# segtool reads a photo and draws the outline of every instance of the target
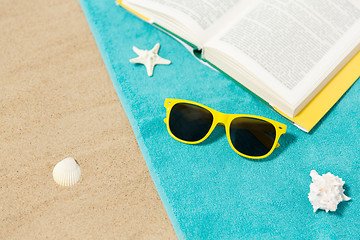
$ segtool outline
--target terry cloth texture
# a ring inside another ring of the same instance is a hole
[[[309,134],[303,132],[283,119],[232,80],[202,64],[178,42],[159,30],[135,17],[111,1],[80,0],[81,4],[122,104],[131,123],[147,165],[179,239],[263,239],[276,238],[299,239],[352,239],[360,237],[360,163],[360,81],[356,82],[344,96]],[[262,161],[245,159],[235,153],[228,144],[223,127],[218,126],[208,140],[198,145],[187,145],[170,138],[163,120],[166,112],[163,106],[165,98],[178,98],[196,101],[222,112],[229,113],[244,113],[264,116],[288,124],[288,132],[280,138],[280,147],[268,158]],[[327,213],[323,211],[314,212],[308,199],[309,185],[311,181],[309,174],[314,169],[320,174],[331,172],[346,181],[345,194],[353,200],[340,203],[338,211]],[[155,67],[153,77],[148,77],[144,66],[129,63],[129,59],[138,56],[132,51],[133,46],[143,49],[152,49],[157,42],[161,44],[159,55],[172,61],[171,65],[159,65]]]

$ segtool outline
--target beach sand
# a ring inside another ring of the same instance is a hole
[[[0,2],[0,39],[2,52],[0,59],[0,197],[0,239],[176,239],[175,233],[149,173],[129,122],[120,103],[79,3],[75,0],[71,1],[50,0],[46,1],[36,0],[30,1],[6,0]],[[53,181],[52,170],[56,163],[69,156],[76,158],[81,167],[82,173],[81,181],[71,187],[60,187]]]

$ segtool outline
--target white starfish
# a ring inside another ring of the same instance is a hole
[[[171,61],[160,57],[158,54],[159,49],[161,44],[157,43],[151,50],[143,50],[136,48],[138,47],[133,46],[133,51],[140,56],[137,57],[129,60],[131,63],[135,63],[144,64],[146,68],[148,76],[152,76],[154,67],[158,64],[162,64],[167,65],[171,63]]]

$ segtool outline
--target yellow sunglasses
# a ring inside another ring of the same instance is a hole
[[[253,115],[237,114],[227,114],[219,112],[201,104],[192,101],[177,99],[168,99],[165,100],[164,106],[167,110],[167,114],[164,121],[167,125],[168,132],[175,140],[189,144],[197,144],[205,140],[212,132],[216,125],[220,124],[225,126],[226,134],[230,145],[235,152],[244,157],[254,159],[259,159],[267,157],[272,153],[274,149],[280,146],[278,142],[280,136],[286,132],[286,125],[276,121],[262,117]]]

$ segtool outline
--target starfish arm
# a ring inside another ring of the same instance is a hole
[[[158,53],[160,46],[160,44],[158,43],[152,48],[154,49],[149,50],[155,54],[159,54]]]
[[[136,54],[141,55],[143,55],[145,51],[137,48],[138,47],[133,46],[133,50]]]
[[[139,58],[132,58],[134,59],[130,59],[129,62],[134,63],[138,63],[137,60]]]
[[[171,61],[167,59],[163,58],[159,56],[158,55],[155,61],[155,64],[160,64],[167,65],[171,63]]]
[[[144,64],[144,60],[143,57],[135,57],[137,58],[133,58],[129,60],[131,63],[137,63]]]
[[[155,65],[154,63],[149,62],[146,64],[145,65],[147,72],[148,76],[152,76],[153,74],[153,72]]]

